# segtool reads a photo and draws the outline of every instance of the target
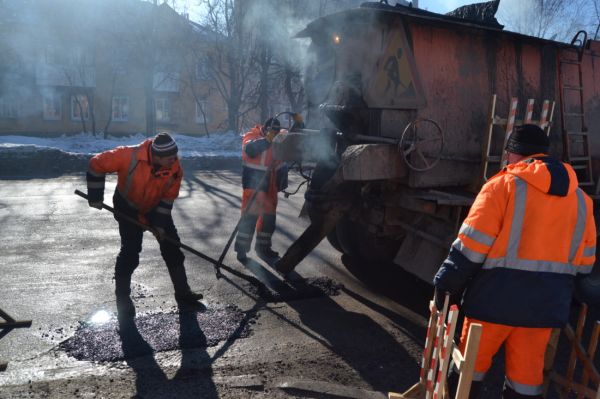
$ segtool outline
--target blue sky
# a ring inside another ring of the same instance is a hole
[[[429,11],[441,13],[445,13],[453,10],[461,6],[478,2],[485,1],[483,0],[466,1],[464,0],[419,0],[419,8],[425,9]]]
[[[463,5],[484,1],[485,0],[419,0],[419,7],[433,12],[444,13],[451,11]],[[196,14],[200,11],[198,5],[198,0],[176,0],[174,5],[180,12],[185,6],[193,19],[197,19]],[[394,5],[394,0],[390,0],[389,3]],[[169,5],[173,3],[168,0]]]

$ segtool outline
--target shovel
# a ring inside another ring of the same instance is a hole
[[[144,224],[133,218],[118,211],[102,202],[102,208],[107,210],[115,215],[119,218],[135,225],[154,234],[155,236],[160,237],[165,241],[190,252],[209,262],[214,265],[218,278],[220,274],[218,267],[222,265],[222,261],[218,261],[184,244],[179,241],[167,236],[161,235],[154,229],[148,225]],[[75,190],[75,194],[87,200],[89,196],[79,190]]]

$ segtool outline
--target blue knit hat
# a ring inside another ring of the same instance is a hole
[[[161,132],[154,138],[151,146],[152,154],[161,157],[166,157],[174,155],[178,153],[178,148],[173,138],[167,133]]]

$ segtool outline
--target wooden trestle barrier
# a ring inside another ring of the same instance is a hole
[[[449,398],[446,381],[451,358],[459,374],[459,379],[455,399],[468,399],[474,371],[475,361],[480,341],[482,326],[474,323],[470,325],[464,354],[459,349],[454,340],[455,331],[458,317],[458,309],[457,305],[452,305],[448,312],[449,296],[446,297],[443,309],[439,312],[434,301],[429,302],[431,314],[428,324],[425,346],[422,358],[419,382],[414,385],[402,394],[389,392],[388,399],[438,399]]]
[[[0,317],[6,321],[0,323],[0,338],[4,337],[7,334],[14,328],[29,328],[33,322],[30,320],[16,320],[9,315],[0,308]],[[7,363],[0,360],[0,371],[4,371],[7,367]]]
[[[571,347],[571,351],[566,371],[566,375],[560,375],[552,368],[554,361],[557,346],[560,333],[560,329],[554,330],[549,343],[545,361],[546,365],[545,372],[544,396],[546,396],[549,390],[553,385],[561,398],[570,397],[569,395],[573,393],[577,394],[576,398],[579,399],[589,398],[594,399],[600,399],[600,374],[594,365],[593,360],[596,353],[597,346],[600,335],[600,321],[596,321],[593,326],[587,351],[582,344],[582,337],[588,309],[586,304],[582,304],[579,314],[575,331],[568,323],[562,330]],[[578,360],[582,365],[581,381],[575,381],[575,373]]]

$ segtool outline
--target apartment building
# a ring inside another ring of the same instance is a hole
[[[227,114],[225,105],[208,77],[201,55],[204,31],[165,4],[157,5],[137,0],[0,0],[0,127],[0,134],[60,135],[84,131],[117,135],[162,130],[195,135],[200,135],[225,128]]]

